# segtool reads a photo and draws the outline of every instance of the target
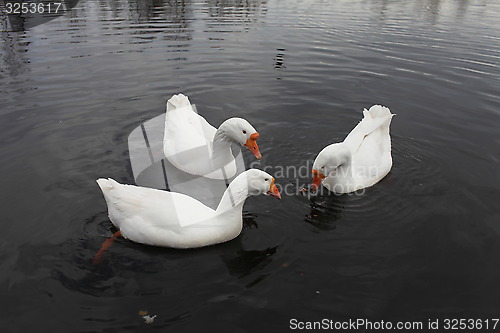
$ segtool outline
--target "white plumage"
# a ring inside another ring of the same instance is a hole
[[[245,146],[254,153],[259,160],[260,154],[256,141],[258,134],[252,125],[243,118],[231,118],[222,123],[218,129],[209,124],[204,118],[194,111],[188,98],[182,94],[173,96],[167,103],[165,119],[164,146],[164,153],[169,162],[177,168],[190,174],[215,179],[228,179],[234,176],[237,171],[236,162],[231,150],[231,143],[238,143]]]
[[[391,143],[389,128],[393,115],[387,107],[375,105],[368,110],[363,111],[363,118],[341,143],[332,144],[324,148],[315,159],[313,166],[313,187],[317,188],[321,183],[329,190],[336,193],[348,193],[374,185],[387,175],[392,168]]]
[[[238,236],[242,228],[242,207],[247,197],[251,195],[268,194],[280,197],[273,178],[265,172],[257,169],[250,169],[237,176],[231,183],[225,192],[216,210],[208,207],[197,200],[183,194],[142,187],[121,184],[111,179],[98,179],[97,182],[103,192],[108,208],[108,214],[111,221],[120,231],[122,236],[135,242],[152,245],[179,248],[195,248],[228,241]]]

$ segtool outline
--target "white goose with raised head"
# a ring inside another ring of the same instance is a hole
[[[119,230],[118,234],[135,242],[151,245],[175,248],[196,248],[228,241],[238,236],[242,229],[242,209],[245,201],[248,197],[263,194],[270,195],[281,198],[280,193],[274,182],[274,178],[267,173],[257,169],[249,169],[236,177],[226,190],[218,206],[215,210],[184,194],[137,186],[120,184],[112,179],[98,179],[97,182],[102,191],[108,207],[108,214],[111,221]]]
[[[190,174],[215,179],[228,179],[234,176],[238,170],[231,148],[232,143],[237,143],[248,148],[254,154],[257,159],[261,160],[261,154],[256,141],[260,135],[249,122],[241,118],[230,118],[223,122],[217,129],[208,123],[204,118],[194,111],[188,97],[182,94],[178,94],[169,99],[166,106],[164,141],[164,153],[169,162],[177,168]]]

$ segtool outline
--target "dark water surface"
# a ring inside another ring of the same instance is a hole
[[[448,318],[496,318],[500,317],[500,39],[500,2],[483,0],[347,1],[234,1],[81,1],[65,15],[24,31],[1,17],[4,31],[0,33],[0,168],[1,174],[0,283],[0,332],[115,332],[162,331],[287,332],[290,318],[309,321],[326,318],[338,321],[360,318],[389,321],[423,321]],[[94,179],[108,176],[125,183],[134,183],[126,139],[139,124],[162,113],[167,99],[177,91],[187,94],[210,123],[217,125],[230,116],[245,116],[261,134],[259,142],[264,158],[257,166],[271,172],[288,192],[280,202],[270,197],[252,197],[245,202],[245,228],[241,236],[231,242],[203,249],[182,251],[148,247],[120,239],[110,248],[103,265],[91,266],[91,261],[103,240],[112,233],[105,203]],[[359,120],[363,107],[384,103],[396,114],[391,126],[394,166],[387,178],[361,195],[322,195],[310,199],[294,193],[309,181],[311,161],[325,145],[343,139]],[[143,309],[159,316],[147,326],[137,313]],[[286,166],[306,168],[301,174]]]

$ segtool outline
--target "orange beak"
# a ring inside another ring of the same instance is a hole
[[[281,196],[279,191],[276,185],[275,184],[275,179],[273,178],[271,183],[269,191],[266,194],[276,197],[279,199],[281,199]]]
[[[312,169],[313,177],[313,184],[312,182],[311,189],[314,191],[316,191],[319,187],[326,176],[320,172],[314,169]]]
[[[256,133],[251,134],[244,145],[245,146],[253,153],[258,160],[261,160],[262,156],[259,149],[258,145],[256,141],[259,137],[259,135],[256,131]]]

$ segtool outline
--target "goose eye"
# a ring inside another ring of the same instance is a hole
[[[323,166],[319,169],[324,169],[326,167],[324,166]]]
[[[242,131],[244,135],[245,134],[248,132],[245,130]]]
[[[267,182],[269,179],[267,178],[263,179]]]

